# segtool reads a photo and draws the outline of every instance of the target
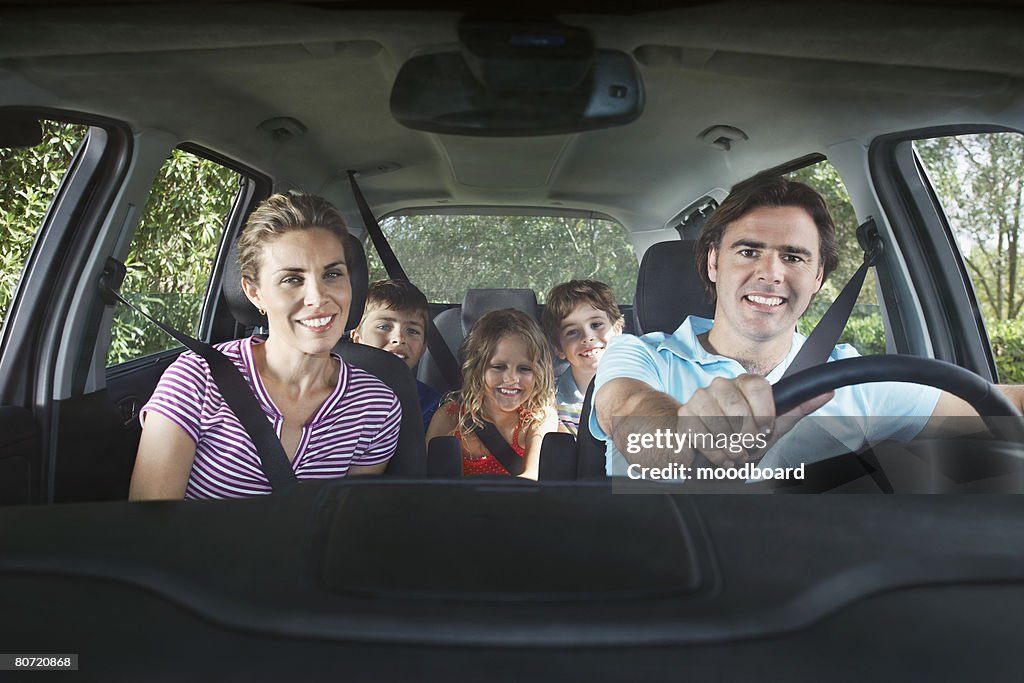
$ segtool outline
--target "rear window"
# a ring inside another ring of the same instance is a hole
[[[529,288],[534,290],[542,304],[549,289],[559,283],[572,279],[595,279],[609,284],[621,304],[631,303],[636,285],[638,261],[625,229],[612,219],[587,215],[583,216],[451,214],[422,214],[391,215],[381,222],[382,229],[411,281],[421,289],[432,303],[461,303],[468,288]],[[372,245],[367,244],[371,280],[387,278],[386,273]]]

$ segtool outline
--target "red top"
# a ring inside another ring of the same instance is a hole
[[[482,456],[472,456],[467,454],[461,431],[457,429],[452,433],[463,446],[463,476],[492,475],[506,475],[510,474],[502,465],[498,459],[488,452]],[[518,438],[522,424],[522,418],[515,426],[512,437],[511,447],[520,458],[524,457],[525,449],[518,443]],[[450,402],[446,408],[448,415],[456,416],[459,408],[456,403]]]

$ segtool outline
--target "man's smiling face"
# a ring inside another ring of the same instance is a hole
[[[766,343],[791,335],[799,319],[822,284],[823,276],[818,229],[811,215],[802,207],[783,206],[779,207],[760,207],[731,222],[724,231],[720,248],[710,250],[707,275],[715,284],[717,295],[715,326],[732,344],[743,345]]]

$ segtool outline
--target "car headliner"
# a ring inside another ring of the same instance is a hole
[[[729,2],[634,14],[564,14],[561,21],[591,29],[597,47],[622,50],[636,58],[646,89],[645,113],[631,125],[580,134],[501,139],[428,134],[405,129],[391,118],[388,107],[391,84],[403,60],[418,52],[455,49],[457,12],[357,11],[349,4],[288,5],[223,3],[211,6],[143,4],[61,8],[58,21],[51,8],[4,7],[0,12],[0,66],[6,82],[0,101],[32,102],[126,121],[137,131],[166,131],[177,141],[192,142],[269,174],[279,189],[293,187],[322,194],[349,208],[357,226],[344,172],[358,169],[367,198],[378,216],[409,207],[488,205],[569,208],[608,214],[634,232],[659,231],[693,201],[765,168],[848,144],[866,147],[880,133],[965,121],[985,123],[1021,104],[1020,78],[1024,75],[1023,15],[1019,9],[841,3],[823,10],[804,3]],[[716,124],[737,127],[750,137],[725,152],[702,140],[699,134]],[[258,125],[276,117],[294,117],[307,130],[289,141],[276,141]]]

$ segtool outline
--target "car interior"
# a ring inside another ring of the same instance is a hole
[[[1024,424],[992,385],[1018,383],[1015,339],[1017,238],[1024,226],[1024,9],[1014,3],[846,2],[827,7],[800,1],[552,3],[539,14],[456,3],[227,1],[200,5],[137,0],[79,4],[45,0],[37,4],[0,1],[0,213],[0,497],[0,633],[7,653],[74,653],[76,674],[90,680],[269,679],[440,680],[878,680],[1017,680],[1014,647],[1024,623],[1015,598],[1024,583]],[[881,244],[841,341],[864,347],[860,365],[822,364],[777,387],[777,405],[792,405],[841,385],[896,380],[929,384],[960,395],[982,413],[991,435],[884,443],[810,465],[805,482],[632,482],[606,476],[604,444],[587,431],[594,385],[586,392],[579,435],[549,434],[542,449],[539,480],[462,476],[460,446],[451,436],[425,443],[415,379],[443,394],[455,389],[446,369],[475,321],[489,311],[512,307],[540,319],[551,285],[583,276],[611,282],[629,334],[674,331],[688,315],[715,316],[694,265],[699,229],[735,184],[768,169],[810,183],[833,204],[844,263],[815,301],[807,335],[872,248]],[[403,407],[399,446],[384,475],[302,483],[287,491],[245,500],[128,502],[128,488],[141,432],[138,413],[183,347],[110,297],[111,288],[178,330],[212,345],[266,331],[267,320],[241,293],[236,243],[250,212],[274,191],[320,194],[339,208],[348,225],[353,301],[346,330],[358,326],[369,281],[404,273],[427,294],[438,339],[412,373],[392,354],[343,339],[334,351],[391,387]]]

